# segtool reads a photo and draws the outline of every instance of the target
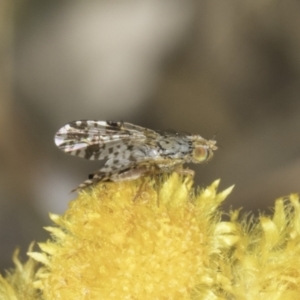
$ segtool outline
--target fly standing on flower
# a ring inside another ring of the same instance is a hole
[[[103,167],[91,174],[88,179],[79,185],[77,189],[82,189],[98,182],[111,181],[115,182],[135,179],[147,174],[159,173],[176,171],[180,173],[193,174],[193,170],[183,169],[183,163],[200,163],[212,159],[213,153],[217,148],[215,140],[207,140],[199,135],[189,134],[184,134],[171,131],[160,131],[144,128],[130,123],[124,122],[85,120],[70,122],[57,131],[55,138],[55,143],[60,149],[66,153],[84,158],[90,160],[105,160]]]

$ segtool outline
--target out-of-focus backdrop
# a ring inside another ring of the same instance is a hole
[[[268,210],[276,198],[300,190],[300,3],[296,0],[287,1],[267,0],[219,1],[209,0],[195,1],[189,0],[91,1],[3,0],[0,5],[0,246],[0,270],[12,266],[11,255],[17,246],[22,248],[23,257],[31,240],[44,241],[49,236],[42,227],[50,224],[47,212],[62,213],[75,195],[69,192],[95,170],[99,164],[63,154],[53,144],[53,136],[60,127],[69,121],[82,119],[123,120],[154,129],[171,129],[196,133],[208,138],[216,137],[220,147],[212,161],[206,164],[190,166],[196,171],[196,183],[203,188],[217,178],[221,178],[221,190],[235,183],[235,189],[224,205],[224,209],[244,207],[246,211]]]

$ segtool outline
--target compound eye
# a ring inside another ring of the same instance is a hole
[[[208,159],[209,155],[209,152],[207,148],[203,147],[199,146],[201,147],[196,147],[193,151],[193,160],[196,162],[202,162]]]

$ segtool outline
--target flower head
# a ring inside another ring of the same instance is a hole
[[[206,280],[214,281],[216,275],[208,269],[211,254],[219,252],[218,248],[224,245],[212,234],[215,229],[216,210],[221,201],[229,194],[230,189],[217,195],[217,181],[194,197],[190,183],[174,173],[170,178],[156,185],[148,178],[143,181],[99,184],[90,192],[81,192],[76,200],[71,203],[66,213],[62,216],[51,215],[52,219],[60,228],[47,228],[54,235],[52,240],[39,246],[46,253],[43,262],[47,264],[38,283],[38,287],[42,289],[47,299],[101,299],[189,299],[203,285],[207,285]],[[231,239],[230,243],[234,243],[237,239]]]

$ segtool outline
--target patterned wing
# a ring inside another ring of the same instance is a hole
[[[159,134],[154,131],[128,123],[108,121],[82,120],[84,121],[75,121],[67,124],[58,131],[55,136],[55,144],[64,152],[91,160],[99,160],[106,159],[110,160],[116,158],[123,153],[128,150],[130,144],[143,144],[146,139],[154,138]]]

